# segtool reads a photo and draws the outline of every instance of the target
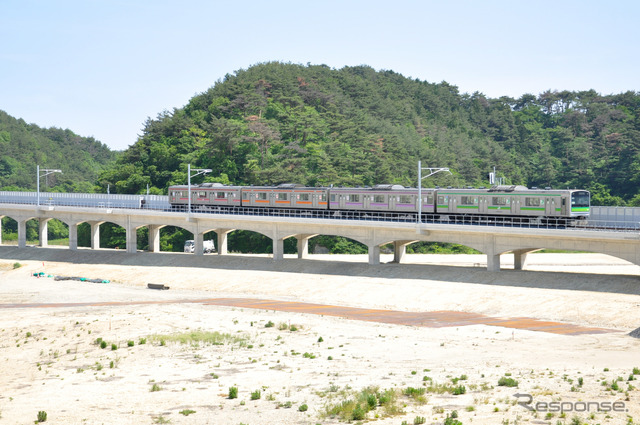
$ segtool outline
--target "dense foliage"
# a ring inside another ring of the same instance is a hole
[[[110,150],[107,146],[91,137],[81,137],[68,130],[56,128],[41,128],[33,124],[27,124],[24,120],[14,118],[0,110],[0,190],[17,190],[36,191],[36,166],[43,168],[61,169],[63,174],[56,173],[41,179],[41,190],[46,191],[71,192],[93,192],[95,180],[106,165],[115,161],[116,153]]]
[[[35,189],[35,165],[63,169],[64,175],[54,174],[55,191],[90,191],[94,189],[129,194],[146,192],[148,184],[151,193],[166,194],[169,185],[187,183],[187,165],[214,170],[203,180],[242,185],[277,184],[287,182],[325,186],[334,185],[359,186],[390,183],[416,187],[418,159],[425,166],[451,168],[453,175],[440,173],[425,180],[423,186],[487,186],[487,173],[496,167],[505,184],[558,188],[573,187],[592,190],[592,205],[640,205],[640,93],[632,92],[604,96],[593,91],[548,91],[538,95],[526,94],[517,99],[506,97],[491,99],[480,93],[460,94],[456,86],[410,79],[391,71],[376,71],[368,66],[347,67],[336,70],[324,65],[300,65],[271,62],[256,65],[230,74],[203,93],[195,96],[183,107],[161,113],[154,119],[148,119],[137,142],[118,156],[93,138],[82,138],[67,130],[38,128],[0,112],[0,188]],[[268,237],[238,230],[229,236],[229,249],[235,251],[270,252],[272,246]],[[310,243],[312,249],[319,244],[334,252],[364,252],[365,247],[346,239],[320,236]],[[161,238],[161,250],[181,250],[184,240],[193,237],[182,229],[165,230]],[[107,226],[101,234],[103,246],[124,246],[123,229]],[[410,248],[416,252],[451,247],[417,244]],[[88,244],[88,229],[79,229],[79,244]],[[295,252],[295,240],[287,240],[285,252]]]
[[[205,92],[192,98],[187,105],[147,121],[142,135],[108,171],[101,174],[99,184],[104,190],[109,183],[121,193],[142,192],[148,183],[162,194],[170,184],[186,182],[186,164],[215,170],[206,180],[237,184],[273,184],[293,182],[309,185],[372,185],[380,182],[417,186],[417,161],[422,160],[423,166],[450,167],[454,175],[439,174],[424,182],[425,186],[445,186],[488,185],[486,175],[495,165],[506,183],[531,186],[574,187],[590,189],[594,192],[594,204],[623,204],[637,195],[640,179],[640,94],[633,92],[603,96],[592,90],[580,92],[548,91],[537,96],[527,94],[517,99],[507,98],[491,99],[479,93],[460,94],[457,88],[445,82],[436,84],[407,78],[392,71],[376,71],[367,66],[347,67],[337,70],[322,65],[306,66],[273,62],[256,65],[227,76]]]

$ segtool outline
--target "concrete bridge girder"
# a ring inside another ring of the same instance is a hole
[[[527,253],[543,248],[600,252],[640,265],[640,235],[635,233],[595,232],[579,230],[527,229],[511,228],[489,228],[477,226],[443,225],[416,225],[412,223],[367,222],[268,217],[230,216],[219,215],[167,213],[150,210],[116,210],[93,208],[0,204],[0,215],[14,219],[18,225],[18,246],[26,247],[26,222],[33,218],[40,220],[41,244],[46,242],[42,236],[43,223],[54,217],[69,225],[70,237],[69,247],[74,250],[77,246],[77,225],[83,222],[90,223],[92,230],[92,248],[99,248],[99,225],[105,222],[111,222],[127,229],[127,252],[135,252],[136,242],[135,229],[144,226],[150,226],[150,250],[156,250],[159,229],[164,226],[174,226],[183,228],[192,232],[201,245],[204,232],[212,229],[218,233],[219,254],[225,254],[226,235],[234,229],[254,231],[265,235],[274,241],[274,260],[282,259],[283,240],[295,236],[298,240],[298,256],[302,258],[306,255],[309,238],[317,234],[342,236],[364,243],[369,248],[369,264],[379,264],[380,245],[392,242],[395,250],[394,261],[400,261],[407,245],[416,241],[445,242],[463,244],[486,254],[489,270],[500,270],[500,255],[507,252],[514,252],[516,269],[524,266]]]

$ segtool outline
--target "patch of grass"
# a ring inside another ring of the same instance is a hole
[[[114,351],[118,349],[118,348],[117,344],[113,343],[111,345],[111,350]]]
[[[168,342],[173,342],[183,344],[188,344],[195,345],[200,343],[213,345],[236,344],[242,346],[246,345],[248,338],[232,334],[226,333],[202,331],[194,331],[196,332],[180,333],[165,335],[152,335],[147,338],[151,341],[158,342],[162,345],[164,345]]]
[[[467,375],[464,375],[464,374],[459,377],[456,377],[451,379],[453,384],[457,384],[458,381],[462,380],[466,380],[468,379]]]
[[[129,340],[127,343],[128,348],[129,347],[133,347],[135,344],[133,340]]]
[[[156,392],[161,390],[162,388],[156,383],[154,383],[151,388],[150,391],[151,392]]]
[[[403,392],[404,395],[411,398],[416,399],[416,398],[425,394],[426,390],[425,388],[419,388],[407,387]]]
[[[231,399],[236,399],[238,396],[238,388],[234,386],[235,387],[230,387],[229,390],[228,398]]]
[[[443,423],[443,425],[464,425],[460,421],[452,417],[447,416],[447,417]]]
[[[179,413],[185,416],[187,416],[191,414],[196,413],[196,411],[188,409],[185,409],[179,412]]]
[[[352,393],[351,396],[340,402],[327,406],[323,415],[329,417],[347,421],[361,421],[366,419],[369,412],[381,408],[381,411],[375,416],[390,416],[400,414],[401,410],[397,405],[397,394],[395,390],[391,390],[379,391],[377,387],[368,387],[358,392]]]
[[[261,398],[261,392],[260,390],[256,390],[252,392],[251,393],[251,400],[257,400]]]
[[[307,404],[303,404],[299,406],[298,411],[303,412],[307,411],[308,409],[308,408]]]
[[[519,386],[518,385],[518,381],[512,378],[508,377],[501,377],[498,382],[498,386],[515,387]]]
[[[37,414],[37,418],[36,422],[38,423],[45,422],[47,419],[47,415],[46,411],[39,411]]]
[[[455,387],[452,392],[453,395],[461,395],[466,393],[466,388],[464,385],[460,385],[460,386]]]

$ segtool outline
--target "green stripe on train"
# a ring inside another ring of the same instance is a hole
[[[590,208],[588,207],[572,207],[571,210],[573,212],[589,212]]]
[[[546,209],[542,207],[521,207],[520,210],[526,210],[539,211],[543,211]]]
[[[477,209],[480,207],[476,206],[467,206],[465,205],[461,206],[459,205],[455,208],[470,209]]]

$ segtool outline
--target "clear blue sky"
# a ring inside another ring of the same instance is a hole
[[[296,1],[138,0],[0,0],[0,110],[39,126],[68,128],[81,136],[92,136],[119,151],[134,143],[148,116],[153,118],[162,111],[184,106],[193,95],[205,91],[226,74],[264,61],[322,64],[338,69],[346,65],[369,65],[377,69],[389,69],[413,78],[456,85],[463,92],[481,92],[490,97],[519,96],[525,93],[538,94],[546,90],[595,90],[603,94],[640,90],[640,30],[638,26],[640,2],[635,0],[536,0],[351,1],[347,0]]]

